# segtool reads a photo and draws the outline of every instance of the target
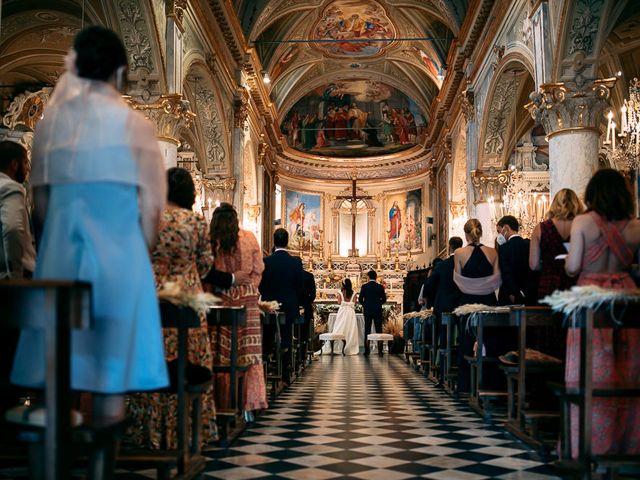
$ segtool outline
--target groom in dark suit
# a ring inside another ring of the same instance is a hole
[[[369,281],[362,285],[359,296],[359,303],[363,305],[365,321],[364,335],[365,349],[365,355],[369,355],[369,343],[366,336],[371,332],[372,321],[375,326],[376,333],[382,333],[382,306],[386,301],[386,296],[384,287],[376,282],[377,275],[374,270],[370,270],[367,274]],[[382,342],[378,342],[378,347],[379,355],[383,356]]]

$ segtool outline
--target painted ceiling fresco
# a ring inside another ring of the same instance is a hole
[[[413,100],[398,90],[384,83],[365,79],[337,81],[315,89],[303,97],[290,109],[281,125],[281,129],[290,147],[309,154],[336,157],[364,157],[390,154],[410,148],[421,142],[425,125],[424,117]]]

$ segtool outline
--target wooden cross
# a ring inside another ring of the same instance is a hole
[[[357,194],[356,184],[357,176],[357,172],[353,171],[352,174],[352,191],[351,195],[347,196],[336,196],[336,199],[346,199],[351,201],[352,230],[352,247],[349,253],[349,256],[354,257],[358,256],[356,246],[356,227],[357,205],[357,201],[363,199],[369,199],[373,198],[372,196],[362,195]]]

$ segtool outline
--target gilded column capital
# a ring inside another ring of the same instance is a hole
[[[188,0],[166,0],[165,8],[165,12],[168,17],[172,17],[180,27],[182,30],[182,21],[186,10],[188,5]]]
[[[474,91],[472,87],[468,86],[467,88],[460,93],[460,101],[462,112],[466,122],[469,123],[475,119],[475,96]]]
[[[156,134],[159,139],[178,144],[179,130],[182,128],[189,128],[196,115],[191,111],[190,102],[183,98],[182,94],[167,94],[161,96],[155,103],[147,104],[138,103],[130,97],[124,97],[128,104],[135,110],[139,111],[156,126]]]
[[[247,90],[240,88],[234,94],[234,128],[243,128],[249,114],[250,105],[249,102],[250,98]]]
[[[367,213],[368,217],[375,217],[376,211],[377,209],[374,207],[370,207],[372,208],[367,208]]]
[[[466,217],[466,201],[455,202],[454,200],[449,203],[450,212],[454,218],[461,218]]]
[[[236,186],[236,179],[232,177],[222,178],[218,177],[208,178],[205,176],[202,181],[203,185],[210,190],[214,190],[219,189],[225,191],[233,191]]]
[[[492,200],[498,202],[502,201],[502,197],[505,188],[509,182],[511,173],[510,170],[504,170],[498,171],[491,169],[486,171],[473,170],[471,173],[472,182],[474,187],[475,199],[476,204]]]
[[[563,132],[582,130],[592,130],[599,132],[598,128],[602,118],[602,112],[608,107],[611,91],[615,84],[616,78],[599,79],[584,88],[575,88],[574,84],[564,82],[542,84],[538,92],[530,93],[530,102],[525,107],[535,121],[541,123],[545,129],[548,138]]]

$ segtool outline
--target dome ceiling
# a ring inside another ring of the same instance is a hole
[[[380,0],[285,0],[255,1],[243,0],[234,3],[248,43],[255,48],[270,82],[266,85],[278,112],[285,156],[301,156],[312,159],[379,157],[422,145],[424,141],[423,134],[429,122],[429,106],[441,87],[449,47],[459,29],[466,12],[468,1]]]

